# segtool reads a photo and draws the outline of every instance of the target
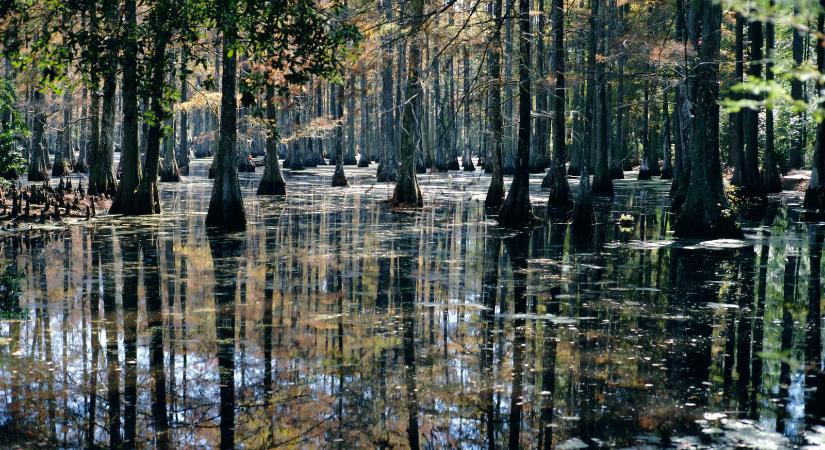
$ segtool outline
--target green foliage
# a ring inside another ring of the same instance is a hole
[[[8,265],[4,262],[0,262],[0,318],[5,319],[14,319],[19,318],[24,315],[24,311],[19,307],[19,299],[21,295],[21,291],[20,280],[23,279],[23,274],[19,273],[14,267]]]
[[[19,140],[28,136],[29,134],[26,124],[21,114],[16,108],[14,90],[10,82],[6,80],[0,80],[0,177],[6,180],[15,178],[25,167],[25,161],[22,156],[18,144]]]

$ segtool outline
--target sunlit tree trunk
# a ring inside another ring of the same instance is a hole
[[[805,111],[794,113],[791,120],[792,128],[792,137],[788,164],[790,169],[798,169],[802,167],[806,140],[807,129]],[[803,63],[805,51],[805,42],[804,31],[794,26],[792,41],[792,54],[794,62],[794,69],[798,69]],[[793,100],[800,101],[804,101],[803,88],[803,82],[797,77],[793,77],[791,81],[791,96]],[[799,15],[799,0],[794,0],[794,15]]]
[[[335,103],[333,113],[336,124],[332,156],[334,160],[335,166],[332,182],[332,187],[342,187],[348,185],[348,181],[344,172],[344,129],[343,116],[344,86],[338,85],[330,87],[335,90]]]
[[[469,51],[466,45],[462,48],[463,76],[463,97],[462,101],[463,113],[463,135],[462,146],[463,150],[462,161],[462,167],[464,171],[473,172],[475,168],[472,158],[471,139],[471,128],[470,95],[470,64]]]
[[[273,87],[267,86],[266,113],[266,126],[267,130],[266,141],[266,163],[262,177],[257,190],[257,195],[286,195],[285,182],[282,176],[278,160],[278,141],[279,139],[277,119],[277,114],[274,102],[274,91]]]

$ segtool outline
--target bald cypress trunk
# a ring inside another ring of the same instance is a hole
[[[606,84],[605,62],[604,58],[600,58],[595,65],[596,71],[594,76],[595,84],[595,93],[593,111],[595,116],[591,119],[595,125],[595,132],[592,138],[595,145],[593,151],[594,159],[593,163],[594,169],[592,188],[593,195],[600,196],[613,196],[613,186],[608,167],[608,150],[609,142],[607,88]],[[593,5],[592,19],[593,35],[597,42],[597,50],[599,54],[605,55],[604,19],[605,15],[601,8],[602,0],[591,0]]]
[[[346,150],[343,163],[345,165],[356,165],[355,150],[355,79],[354,75],[349,75],[347,83],[347,104],[346,127]]]
[[[358,167],[368,167],[370,163],[370,158],[368,148],[368,137],[370,133],[369,123],[370,119],[369,102],[367,92],[367,84],[365,71],[362,67],[359,83],[361,113],[360,118],[359,141],[359,152]]]
[[[462,161],[462,170],[471,172],[476,170],[472,160],[471,150],[471,122],[470,103],[469,99],[470,95],[470,65],[469,52],[466,44],[462,50],[463,72],[463,98],[462,102],[463,112],[463,135],[462,146],[463,150]]]
[[[663,125],[661,140],[663,161],[663,166],[660,178],[664,180],[673,178],[673,175],[671,159],[671,129],[670,114],[668,108],[668,97],[667,90],[664,88],[662,103]]]
[[[516,163],[516,170],[507,196],[498,216],[499,223],[506,227],[515,228],[522,228],[530,226],[534,220],[529,197],[529,160],[531,133],[531,109],[532,105],[530,68],[531,54],[530,21],[529,16],[530,0],[519,0],[519,7],[518,22],[520,26],[519,47],[519,117],[518,140]]]
[[[536,83],[535,102],[537,113],[534,123],[534,138],[532,142],[530,160],[530,170],[534,173],[542,173],[547,165],[547,144],[548,122],[547,106],[548,90],[546,86],[547,66],[544,38],[546,25],[545,10],[545,0],[537,0],[538,17],[535,35],[536,47]]]
[[[410,35],[416,39],[409,45],[409,58],[407,66],[407,82],[401,129],[401,137],[399,149],[400,165],[398,172],[398,177],[391,202],[394,207],[405,208],[414,208],[423,206],[423,200],[416,176],[416,152],[420,150],[422,141],[419,123],[422,116],[422,89],[420,77],[421,53],[421,44],[417,35],[422,25],[424,17],[424,0],[410,0],[407,4],[408,10],[406,16],[409,21]]]
[[[683,207],[676,220],[675,231],[677,237],[700,238],[735,237],[742,235],[731,217],[725,215],[721,206],[725,204],[720,167],[719,148],[719,108],[718,104],[719,82],[720,32],[722,15],[721,6],[712,0],[701,0],[701,44],[699,48],[700,63],[694,67],[694,77],[696,85],[694,112],[690,178]]]
[[[566,174],[566,155],[565,102],[565,61],[564,38],[564,0],[553,0],[551,16],[553,30],[554,48],[554,77],[556,82],[553,99],[553,132],[552,136],[553,142],[553,155],[550,169],[543,181],[542,186],[550,189],[548,201],[548,208],[553,208],[559,210],[568,210],[572,205],[572,197]]]
[[[504,198],[502,144],[503,125],[501,112],[501,48],[502,0],[492,0],[493,14],[496,23],[491,36],[489,60],[489,88],[487,113],[491,134],[491,148],[490,155],[492,170],[492,174],[485,200],[485,208],[497,208],[501,206]]]
[[[179,145],[176,157],[180,175],[189,175],[189,129],[188,112],[184,108],[179,115]],[[185,46],[181,51],[181,65],[179,78],[181,102],[185,102],[189,100],[189,94],[187,78],[187,69],[189,53],[189,49]]]
[[[332,156],[334,160],[335,166],[332,182],[332,187],[343,187],[348,185],[348,181],[344,172],[344,132],[343,115],[344,87],[340,85],[334,85],[330,88],[335,90],[335,104],[333,109],[334,119],[336,124]]]
[[[282,176],[278,160],[278,142],[279,138],[277,126],[277,114],[274,102],[274,90],[272,86],[267,86],[266,113],[266,163],[260,183],[257,190],[257,195],[286,195],[285,182]]]
[[[744,147],[743,170],[741,180],[742,195],[749,197],[764,197],[764,191],[759,172],[759,109],[749,109],[744,110]],[[747,72],[749,81],[755,81],[761,78],[764,41],[762,23],[757,20],[749,20],[748,25],[748,37],[750,41],[749,56],[749,64]],[[750,100],[760,100],[757,95],[749,95]]]
[[[825,211],[825,121],[817,123],[816,135],[811,176],[808,187],[805,194],[803,205],[806,209],[812,209],[821,214]],[[825,14],[820,13],[817,18],[817,29],[820,33],[817,37],[816,54],[818,73],[825,75],[825,39],[822,37],[825,32]],[[821,81],[816,84],[817,92],[822,93],[825,86]],[[820,0],[820,6],[825,7],[825,0]]]
[[[113,171],[114,143],[115,102],[116,86],[116,74],[118,63],[116,49],[107,49],[104,53],[105,57],[102,63],[102,79],[103,83],[102,96],[102,108],[100,118],[100,127],[98,145],[94,152],[94,159],[90,163],[89,184],[88,193],[93,194],[114,194],[117,188]],[[116,14],[114,2],[104,3],[105,7],[104,11],[105,23],[111,27],[116,18]]]
[[[37,88],[35,88],[32,97],[32,104],[33,108],[31,134],[30,153],[28,173],[28,181],[43,181],[49,179],[48,170],[46,160],[48,157],[47,150],[44,144],[44,135],[46,123],[45,99],[43,93]]]
[[[789,168],[798,169],[802,167],[804,152],[806,144],[806,136],[807,132],[805,112],[801,111],[794,114],[792,121],[792,125],[791,146],[789,152]],[[805,47],[804,42],[805,38],[802,30],[794,27],[792,42],[792,54],[794,62],[794,68],[799,68],[802,64],[804,59]],[[791,81],[791,97],[795,100],[800,101],[804,100],[803,89],[803,82],[797,77],[793,77]],[[794,1],[794,15],[799,14],[799,0]]]
[[[765,146],[762,177],[763,187],[767,193],[777,193],[782,191],[782,185],[779,170],[775,146],[775,137],[774,114],[772,105],[766,105],[766,113],[765,136],[766,142]],[[766,74],[765,78],[770,82],[774,79],[775,35],[775,24],[771,21],[765,22],[766,42],[766,55],[767,57],[765,69]],[[771,0],[770,5],[774,6],[776,0]]]
[[[206,226],[226,231],[243,231],[246,224],[245,213],[239,185],[237,161],[237,107],[236,103],[237,54],[234,50],[237,42],[237,28],[231,19],[219,25],[223,34],[222,86],[221,99],[220,139],[215,160],[216,174],[206,220]],[[234,10],[234,1],[227,0],[227,9]]]
[[[70,155],[72,151],[71,144],[71,120],[72,98],[71,93],[67,88],[63,96],[63,128],[58,134],[57,144],[55,148],[55,154],[54,163],[52,167],[52,176],[61,177],[68,175],[70,172]]]
[[[395,156],[394,145],[396,141],[395,136],[395,119],[393,101],[393,84],[392,65],[393,57],[392,44],[388,37],[383,37],[383,58],[381,107],[382,129],[383,133],[381,145],[381,153],[379,165],[377,171],[377,180],[381,182],[391,182],[396,181],[397,173],[397,162]],[[392,0],[384,0],[382,6],[384,10],[385,18],[389,23],[393,21]]]

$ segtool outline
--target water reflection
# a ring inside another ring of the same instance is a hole
[[[66,231],[35,231],[0,237],[5,273],[21,273],[20,313],[0,321],[0,446],[212,448],[332,447],[403,448],[557,448],[675,444],[683,447],[758,446],[758,442],[799,446],[821,441],[825,411],[821,300],[822,226],[800,222],[792,199],[783,199],[750,224],[745,245],[673,245],[664,184],[619,182],[613,205],[599,205],[593,239],[573,239],[565,223],[552,223],[524,235],[505,232],[483,215],[481,185],[463,173],[452,179],[423,175],[432,206],[415,215],[392,214],[380,201],[383,187],[359,186],[357,169],[349,190],[326,190],[322,172],[289,179],[297,187],[286,201],[256,200],[248,205],[252,222],[244,235],[209,235],[195,211],[204,211],[209,186],[194,179],[162,192],[168,214],[154,219],[120,219],[77,225]],[[615,225],[623,212],[636,218],[629,232]]]

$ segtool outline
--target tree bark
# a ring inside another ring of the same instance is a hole
[[[49,179],[48,170],[46,163],[48,156],[47,150],[44,144],[44,134],[47,120],[46,116],[44,95],[39,88],[35,88],[32,95],[32,103],[34,111],[32,115],[32,127],[28,173],[28,181],[44,181]]]
[[[744,110],[744,152],[743,171],[741,179],[741,194],[746,197],[764,197],[764,191],[760,177],[759,170],[759,109],[749,109]],[[762,23],[757,20],[749,20],[748,25],[748,37],[750,41],[748,75],[748,80],[753,82],[761,78],[764,41]],[[750,95],[750,100],[759,100],[758,96]]]
[[[397,180],[397,163],[394,150],[395,136],[395,119],[393,103],[392,45],[388,37],[384,37],[382,45],[383,49],[383,58],[381,109],[383,136],[380,161],[377,170],[377,181],[382,182],[392,182]],[[386,20],[390,24],[393,20],[392,5],[391,0],[383,0],[383,6]]]
[[[594,160],[594,172],[592,186],[592,193],[596,196],[613,196],[613,186],[608,167],[608,149],[609,143],[608,120],[608,105],[606,92],[605,65],[605,58],[600,58],[596,63],[595,67],[596,71],[594,77],[595,83],[595,93],[593,111],[595,115],[591,119],[595,125],[595,132],[593,138],[595,146],[593,150]],[[605,55],[604,11],[600,11],[603,0],[592,0],[592,18],[593,34],[597,42],[597,53]]]
[[[178,127],[179,133],[179,145],[176,157],[180,175],[189,175],[189,131],[188,110],[182,109],[179,116],[179,123]],[[189,53],[189,49],[185,46],[181,51],[181,65],[179,77],[181,102],[185,102],[189,100],[189,94],[187,78],[187,69]]]

